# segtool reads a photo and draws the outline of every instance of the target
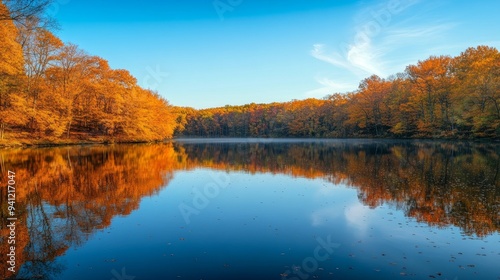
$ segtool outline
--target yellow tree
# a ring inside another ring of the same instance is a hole
[[[62,41],[47,30],[39,28],[35,29],[21,29],[20,40],[22,42],[25,61],[26,82],[25,87],[26,96],[30,107],[28,116],[29,118],[29,127],[33,132],[37,132],[38,137],[42,137],[47,130],[53,130],[57,125],[53,118],[51,109],[53,98],[48,90],[46,78],[46,71],[52,63],[56,60],[59,50],[63,45]]]
[[[485,46],[479,46],[476,48],[469,48],[454,59],[454,70],[457,78],[462,82],[455,87],[455,99],[461,101],[461,124],[465,126],[472,126],[473,132],[478,136],[487,136],[500,135],[500,54],[498,50],[494,48]]]
[[[12,20],[0,20],[0,139],[4,138],[5,129],[10,125],[22,125],[25,120],[25,114],[22,113],[26,108],[26,102],[19,94],[19,83],[22,78],[23,62],[23,54],[21,46],[16,40],[18,35],[18,31]],[[9,12],[6,6],[0,1],[0,18],[9,16]]]
[[[130,100],[131,94],[135,87],[136,87],[137,81],[127,70],[110,70],[105,75],[107,81],[103,81],[103,85],[105,85],[105,90],[102,97],[103,101],[102,105],[103,117],[101,120],[103,127],[106,131],[105,135],[113,136],[123,134],[126,124],[126,117],[127,106],[135,106],[134,100]]]
[[[53,136],[60,137],[64,131],[67,139],[69,138],[74,118],[74,107],[75,101],[84,89],[90,72],[90,67],[92,67],[92,60],[81,50],[75,44],[67,44],[60,49],[54,61],[46,71],[45,78],[52,99],[51,108],[54,120],[54,126],[57,126],[57,132]]]
[[[328,100],[332,108],[332,114],[326,118],[330,123],[330,129],[329,136],[338,137],[347,137],[350,133],[348,125],[348,118],[349,120],[348,111],[349,97],[344,94],[336,93],[328,96]]]
[[[81,90],[78,94],[74,96],[73,105],[73,119],[75,130],[84,133],[95,133],[98,131],[99,121],[102,117],[99,108],[101,102],[103,89],[102,88],[102,84],[105,79],[103,73],[111,70],[110,69],[108,63],[102,58],[95,56],[86,56],[82,62],[85,66],[83,67],[84,73],[80,82]]]
[[[384,130],[388,125],[389,113],[387,99],[391,89],[391,82],[383,79],[373,74],[372,76],[364,80],[360,83],[358,91],[351,96],[351,101],[349,109],[349,113],[350,123],[358,125],[360,128],[365,129],[378,136],[383,134]]]
[[[438,128],[442,128],[449,122],[451,105],[450,96],[451,91],[450,82],[450,68],[451,58],[448,56],[432,56],[428,59],[423,61],[419,61],[417,65],[411,65],[407,67],[406,71],[412,85],[413,93],[411,102],[415,103],[418,110],[418,128],[421,133],[428,135],[434,134]]]

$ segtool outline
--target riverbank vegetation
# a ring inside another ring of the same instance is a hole
[[[155,92],[140,87],[134,77],[126,70],[111,68],[105,59],[90,55],[76,45],[69,43],[64,43],[49,30],[45,21],[37,16],[16,16],[10,13],[6,5],[0,2],[0,145],[30,144],[121,141],[149,141],[170,138],[175,127],[175,119],[172,113],[172,108],[167,101]]]
[[[295,100],[283,103],[259,104],[249,104],[241,106],[230,106],[200,110],[183,108],[176,134],[184,136],[213,137],[358,137],[415,138],[500,138],[500,54],[497,49],[486,46],[479,46],[474,48],[469,48],[456,57],[444,56],[433,56],[407,67],[405,71],[385,79],[374,75],[361,81],[358,89],[352,92],[332,94],[322,99]]]
[[[405,71],[386,78],[373,75],[363,80],[355,92],[335,93],[321,99],[294,100],[289,102],[265,104],[252,104],[196,110],[192,108],[174,107],[156,92],[140,87],[136,79],[127,70],[111,68],[105,59],[88,54],[76,45],[63,42],[50,31],[51,22],[40,16],[43,6],[26,10],[24,5],[8,7],[0,1],[0,146],[31,144],[41,145],[104,142],[139,142],[159,141],[175,137],[322,137],[432,138],[469,139],[500,137],[500,54],[497,49],[486,46],[469,48],[457,56],[433,56],[407,67]],[[7,1],[14,4],[20,1]]]

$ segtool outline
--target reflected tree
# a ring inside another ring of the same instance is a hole
[[[284,174],[290,176],[308,178],[320,178],[333,184],[341,184],[356,189],[361,203],[373,208],[388,204],[403,212],[412,219],[437,227],[457,226],[467,235],[481,238],[499,232],[500,190],[500,147],[496,144],[457,142],[385,141],[336,141],[291,142],[261,141],[232,143],[180,142],[159,145],[133,145],[11,150],[0,150],[2,181],[7,169],[16,170],[17,185],[16,194],[16,214],[19,221],[16,228],[16,258],[21,269],[17,277],[49,279],[65,269],[56,259],[71,247],[82,246],[94,232],[110,226],[113,217],[129,214],[137,208],[142,198],[156,194],[170,182],[176,172],[201,168],[244,172],[252,174],[263,173]],[[6,183],[1,183],[2,223],[7,221]],[[2,278],[10,277],[6,269],[7,246],[0,246]],[[1,241],[4,245],[9,234],[5,224],[1,230]]]

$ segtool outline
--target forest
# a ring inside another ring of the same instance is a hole
[[[361,81],[357,90],[346,93],[334,93],[322,99],[295,100],[283,103],[259,104],[252,104],[197,110],[190,108],[177,108],[179,125],[176,129],[176,135],[183,136],[216,137],[335,137],[438,138],[498,138],[500,134],[500,54],[497,49],[486,46],[479,46],[474,48],[469,48],[456,57],[444,56],[432,56],[406,68],[404,72],[396,74],[388,78],[383,78],[373,75]]]
[[[120,69],[112,69],[105,59],[90,55],[76,45],[69,43],[64,43],[50,31],[51,24],[33,10],[21,13],[10,11],[4,3],[0,2],[0,144],[11,144],[16,141],[23,143],[46,143],[84,141],[102,142],[109,141],[123,142],[136,141],[149,141],[170,138],[175,127],[175,119],[172,113],[172,106],[156,92],[138,86],[137,81],[128,71]]]
[[[23,13],[0,2],[0,145],[90,142],[142,142],[159,141],[176,137],[282,137],[335,138],[448,138],[453,139],[500,138],[500,53],[496,48],[485,46],[471,47],[457,56],[432,56],[406,68],[404,72],[385,78],[373,75],[361,81],[357,90],[345,93],[334,93],[322,99],[293,100],[287,103],[253,104],[196,110],[192,108],[173,106],[158,93],[139,86],[136,79],[127,70],[111,68],[105,59],[89,54],[74,44],[62,42],[51,30],[51,24],[41,16],[39,10]]]

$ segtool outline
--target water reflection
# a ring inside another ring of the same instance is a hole
[[[21,269],[19,277],[28,279],[40,277],[49,279],[51,274],[57,274],[62,268],[54,262],[55,258],[65,253],[68,248],[80,245],[87,240],[94,230],[108,227],[112,218],[117,215],[127,215],[138,207],[141,198],[157,193],[161,187],[167,185],[176,167],[171,164],[177,162],[176,154],[171,146],[131,146],[40,149],[12,151],[4,151],[0,153],[2,165],[2,179],[6,178],[7,169],[16,171],[16,215],[18,219],[16,230],[16,267]],[[7,223],[7,207],[5,182],[2,182],[2,222]],[[1,246],[2,264],[2,277],[9,275],[6,265],[7,246]],[[2,228],[2,245],[6,243],[8,232],[4,224]]]
[[[274,141],[224,142],[191,141],[157,145],[131,145],[12,150],[0,151],[2,178],[1,198],[2,206],[2,244],[6,244],[6,239],[9,233],[7,227],[6,174],[8,169],[16,172],[17,190],[16,267],[21,269],[17,277],[49,279],[66,268],[55,260],[70,248],[81,246],[98,230],[109,226],[113,217],[129,214],[138,207],[142,198],[154,195],[167,186],[177,171],[190,170],[202,167],[217,170],[280,174],[306,178],[321,178],[336,184],[345,184],[356,189],[363,204],[373,208],[388,204],[421,222],[438,227],[457,226],[467,235],[481,238],[498,232],[500,228],[500,184],[500,146],[492,144],[400,141],[318,141],[278,142]],[[9,277],[6,264],[7,246],[0,247],[2,278]]]
[[[434,142],[384,142],[360,141],[356,142],[328,141],[326,142],[284,143],[279,144],[267,143],[254,144],[250,143],[229,144],[194,144],[183,147],[182,152],[187,154],[191,164],[217,169],[241,170],[253,173],[258,172],[280,173],[309,178],[324,178],[336,184],[343,183],[358,189],[360,200],[366,205],[373,207],[386,203],[394,204],[396,208],[404,211],[406,215],[436,226],[456,225],[469,235],[484,236],[498,231],[500,227],[500,202],[499,198],[500,186],[500,151],[498,145],[462,143]]]

